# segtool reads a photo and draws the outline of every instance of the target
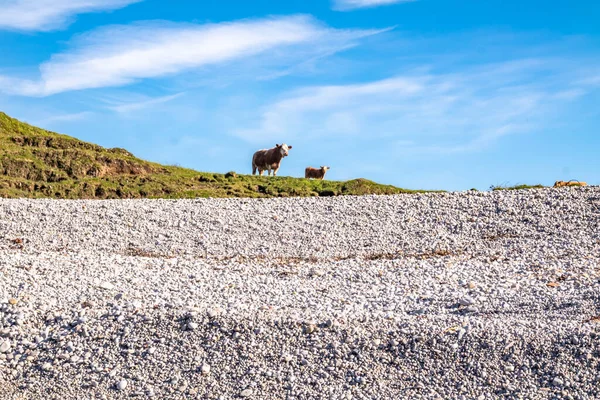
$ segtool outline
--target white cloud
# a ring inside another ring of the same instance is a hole
[[[412,2],[417,0],[333,0],[333,6],[334,10],[343,11],[353,10],[360,8],[369,8],[387,5],[395,4]]]
[[[308,87],[291,93],[256,113],[257,119],[253,121],[241,121],[233,133],[249,142],[268,142],[272,140],[291,142],[305,141],[312,142],[328,139],[383,141],[389,150],[433,153],[474,151],[484,148],[505,135],[537,131],[551,125],[554,117],[559,114],[560,109],[587,93],[586,88],[578,86],[565,71],[571,67],[538,60],[521,60],[467,68],[458,73],[414,73],[366,83],[345,85]]]
[[[166,103],[181,97],[185,93],[177,93],[177,94],[152,98],[147,98],[143,100],[136,101],[117,104],[109,106],[108,108],[118,113],[124,114],[150,108],[154,106]]]
[[[31,80],[0,76],[0,90],[14,94],[33,96],[44,96],[74,90],[126,85],[144,78],[154,78],[176,74],[184,71],[233,61],[258,55],[268,56],[279,49],[292,46],[318,47],[326,43],[333,43],[339,48],[345,48],[355,39],[378,32],[372,31],[347,31],[330,29],[306,16],[293,16],[204,25],[171,23],[165,22],[149,22],[123,26],[111,26],[82,36],[74,41],[70,50],[54,56],[40,67],[41,76],[39,80]]]
[[[118,9],[143,0],[0,0],[0,29],[20,30],[29,31],[49,31],[63,27],[68,24],[75,15],[92,12],[103,11]]]

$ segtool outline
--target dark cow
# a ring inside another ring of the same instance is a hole
[[[319,169],[308,167],[305,170],[305,178],[308,179],[312,178],[315,179],[323,180],[326,172],[331,168],[327,166],[321,166]]]
[[[270,175],[272,170],[275,177],[280,166],[281,160],[289,154],[289,150],[293,147],[285,144],[276,144],[276,147],[269,149],[260,150],[254,153],[252,160],[252,174],[255,175],[257,170],[261,176],[265,170],[268,171],[268,175]]]

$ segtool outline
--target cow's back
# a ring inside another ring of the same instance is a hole
[[[268,149],[263,149],[256,151],[253,156],[253,164],[257,166],[267,165],[266,164],[266,159],[268,151]]]
[[[319,177],[319,174],[320,170],[312,167],[307,167],[305,170],[305,178],[315,178]]]

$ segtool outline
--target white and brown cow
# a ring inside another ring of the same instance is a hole
[[[254,176],[257,170],[262,177],[263,171],[268,171],[268,175],[270,175],[272,170],[275,177],[280,166],[281,160],[289,154],[289,150],[292,149],[292,145],[280,144],[276,144],[275,148],[259,150],[254,153],[252,160],[252,173]]]
[[[321,166],[319,169],[308,167],[305,170],[305,178],[308,179],[312,178],[315,179],[323,180],[326,172],[331,168],[327,166]]]

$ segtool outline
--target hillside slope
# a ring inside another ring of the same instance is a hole
[[[124,149],[108,149],[67,136],[41,129],[16,120],[0,112],[0,197],[31,197],[104,199],[109,198],[184,198],[207,197],[270,197],[384,194],[406,193],[411,191],[360,179],[345,182],[329,181],[311,181],[299,178],[279,177],[261,177],[248,175],[205,173],[183,168],[166,166],[141,160]]]

